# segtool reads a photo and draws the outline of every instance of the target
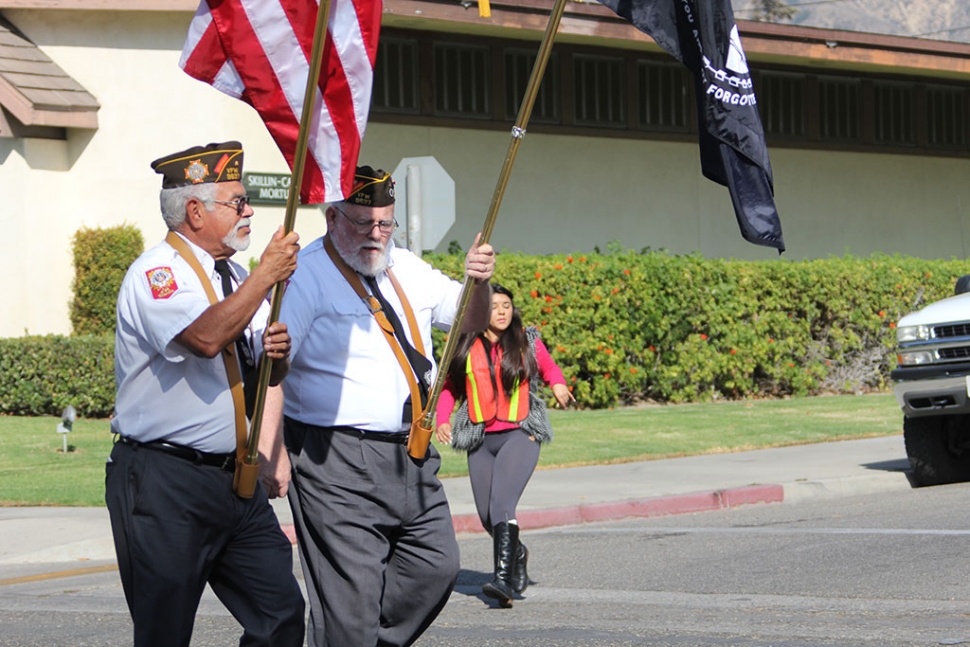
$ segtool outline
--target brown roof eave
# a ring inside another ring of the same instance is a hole
[[[739,20],[738,24],[748,57],[755,63],[774,63],[827,69],[970,79],[970,44],[790,25]],[[514,38],[539,39],[546,26],[553,0],[491,0],[492,18],[480,18],[474,0],[465,8],[456,0],[384,0],[384,26]],[[557,38],[561,42],[584,43],[604,46],[659,51],[655,43],[594,0],[583,2],[571,1],[567,5]],[[0,8],[60,10],[178,11],[195,12],[197,0],[0,0]]]
[[[491,17],[481,19],[475,0],[466,7],[456,0],[384,0],[383,26],[486,36],[540,40],[548,24],[553,0],[491,0]],[[566,6],[556,38],[557,42],[588,42],[606,47],[632,47],[657,51],[661,50],[650,37],[638,31],[598,3],[584,3],[569,1]]]
[[[738,24],[749,59],[756,63],[775,63],[817,68],[970,79],[970,44],[740,20]],[[491,0],[491,18],[481,18],[473,1],[467,9],[454,0],[385,0],[383,25],[394,27],[520,38],[527,32],[530,39],[539,39],[547,24],[553,0]],[[570,2],[566,6],[556,41],[655,51],[660,50],[652,39],[634,28],[598,2]]]
[[[848,70],[970,80],[970,44],[927,40],[923,39],[745,21],[738,21],[744,44],[745,50],[752,62],[771,62],[826,69]]]
[[[38,107],[18,90],[0,76],[0,104],[5,108],[19,121],[26,126],[35,126],[94,129],[98,129],[97,106],[87,107],[79,107],[75,106],[67,109],[54,109]]]
[[[970,43],[934,40],[927,39],[801,26],[742,20],[737,21],[741,33],[750,37],[791,41],[816,42],[830,42],[879,50],[894,51],[961,57],[970,57]]]
[[[79,128],[94,129],[98,127],[97,112],[99,108],[98,101],[0,13],[0,103],[19,123],[28,128]]]

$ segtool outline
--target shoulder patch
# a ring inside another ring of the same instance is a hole
[[[161,266],[146,271],[146,277],[154,299],[167,299],[179,289],[171,268],[166,266]]]

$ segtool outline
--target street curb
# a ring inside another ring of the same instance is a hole
[[[909,491],[913,488],[905,472],[887,472],[862,476],[792,482],[784,485],[774,484],[758,485],[638,499],[533,510],[519,510],[517,519],[522,529],[535,529],[632,518],[645,518],[713,511],[746,505],[776,503],[798,503],[810,500],[828,499],[886,491]],[[456,534],[469,533],[483,533],[484,529],[477,514],[453,515],[453,524]],[[292,543],[297,543],[294,524],[280,524],[283,531]]]
[[[792,482],[784,486],[784,502],[789,503],[797,503],[809,500],[832,499],[848,496],[868,494],[890,491],[911,491],[915,488],[910,481],[906,472],[886,472],[860,476]]]
[[[764,503],[782,503],[785,499],[785,488],[781,485],[758,485],[753,486],[613,502],[581,505],[539,510],[526,510],[518,512],[518,521],[521,529],[535,529],[638,517],[643,518],[719,510],[744,505]],[[453,516],[453,525],[456,533],[483,533],[484,529],[476,513]],[[281,524],[281,528],[291,542],[296,543],[294,524]]]
[[[536,529],[556,526],[571,525],[635,517],[644,518],[717,510],[749,504],[782,502],[784,498],[784,488],[778,484],[753,486],[631,500],[582,505],[541,510],[520,510],[517,519],[522,529]],[[485,532],[476,513],[453,517],[453,521],[456,533]]]

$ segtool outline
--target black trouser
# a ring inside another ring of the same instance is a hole
[[[233,474],[213,466],[196,465],[184,459],[145,447],[135,447],[117,442],[106,467],[106,495],[122,583],[134,626],[134,646],[188,646],[197,610],[206,582],[245,630],[239,645],[303,646],[305,601],[293,574],[292,546],[282,531],[261,485],[251,499],[242,499],[232,492]]]
[[[489,530],[497,523],[515,520],[517,505],[533,473],[539,458],[540,444],[520,428],[507,431],[485,433],[483,444],[467,455],[470,481],[477,510],[483,526]]]
[[[288,496],[293,512],[310,606],[308,644],[312,647],[350,647],[403,646],[412,644],[435,619],[448,600],[459,571],[459,552],[444,488],[437,477],[441,459],[432,445],[428,459],[416,461],[408,455],[406,445],[340,433],[285,419],[285,441],[293,468],[293,481]]]

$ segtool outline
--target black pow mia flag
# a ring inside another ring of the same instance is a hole
[[[603,4],[653,38],[657,44],[687,67],[694,76],[699,126],[699,142],[702,172],[708,179],[728,187],[743,238],[750,242],[785,251],[780,221],[773,199],[773,177],[750,74],[729,0],[600,0]]]

